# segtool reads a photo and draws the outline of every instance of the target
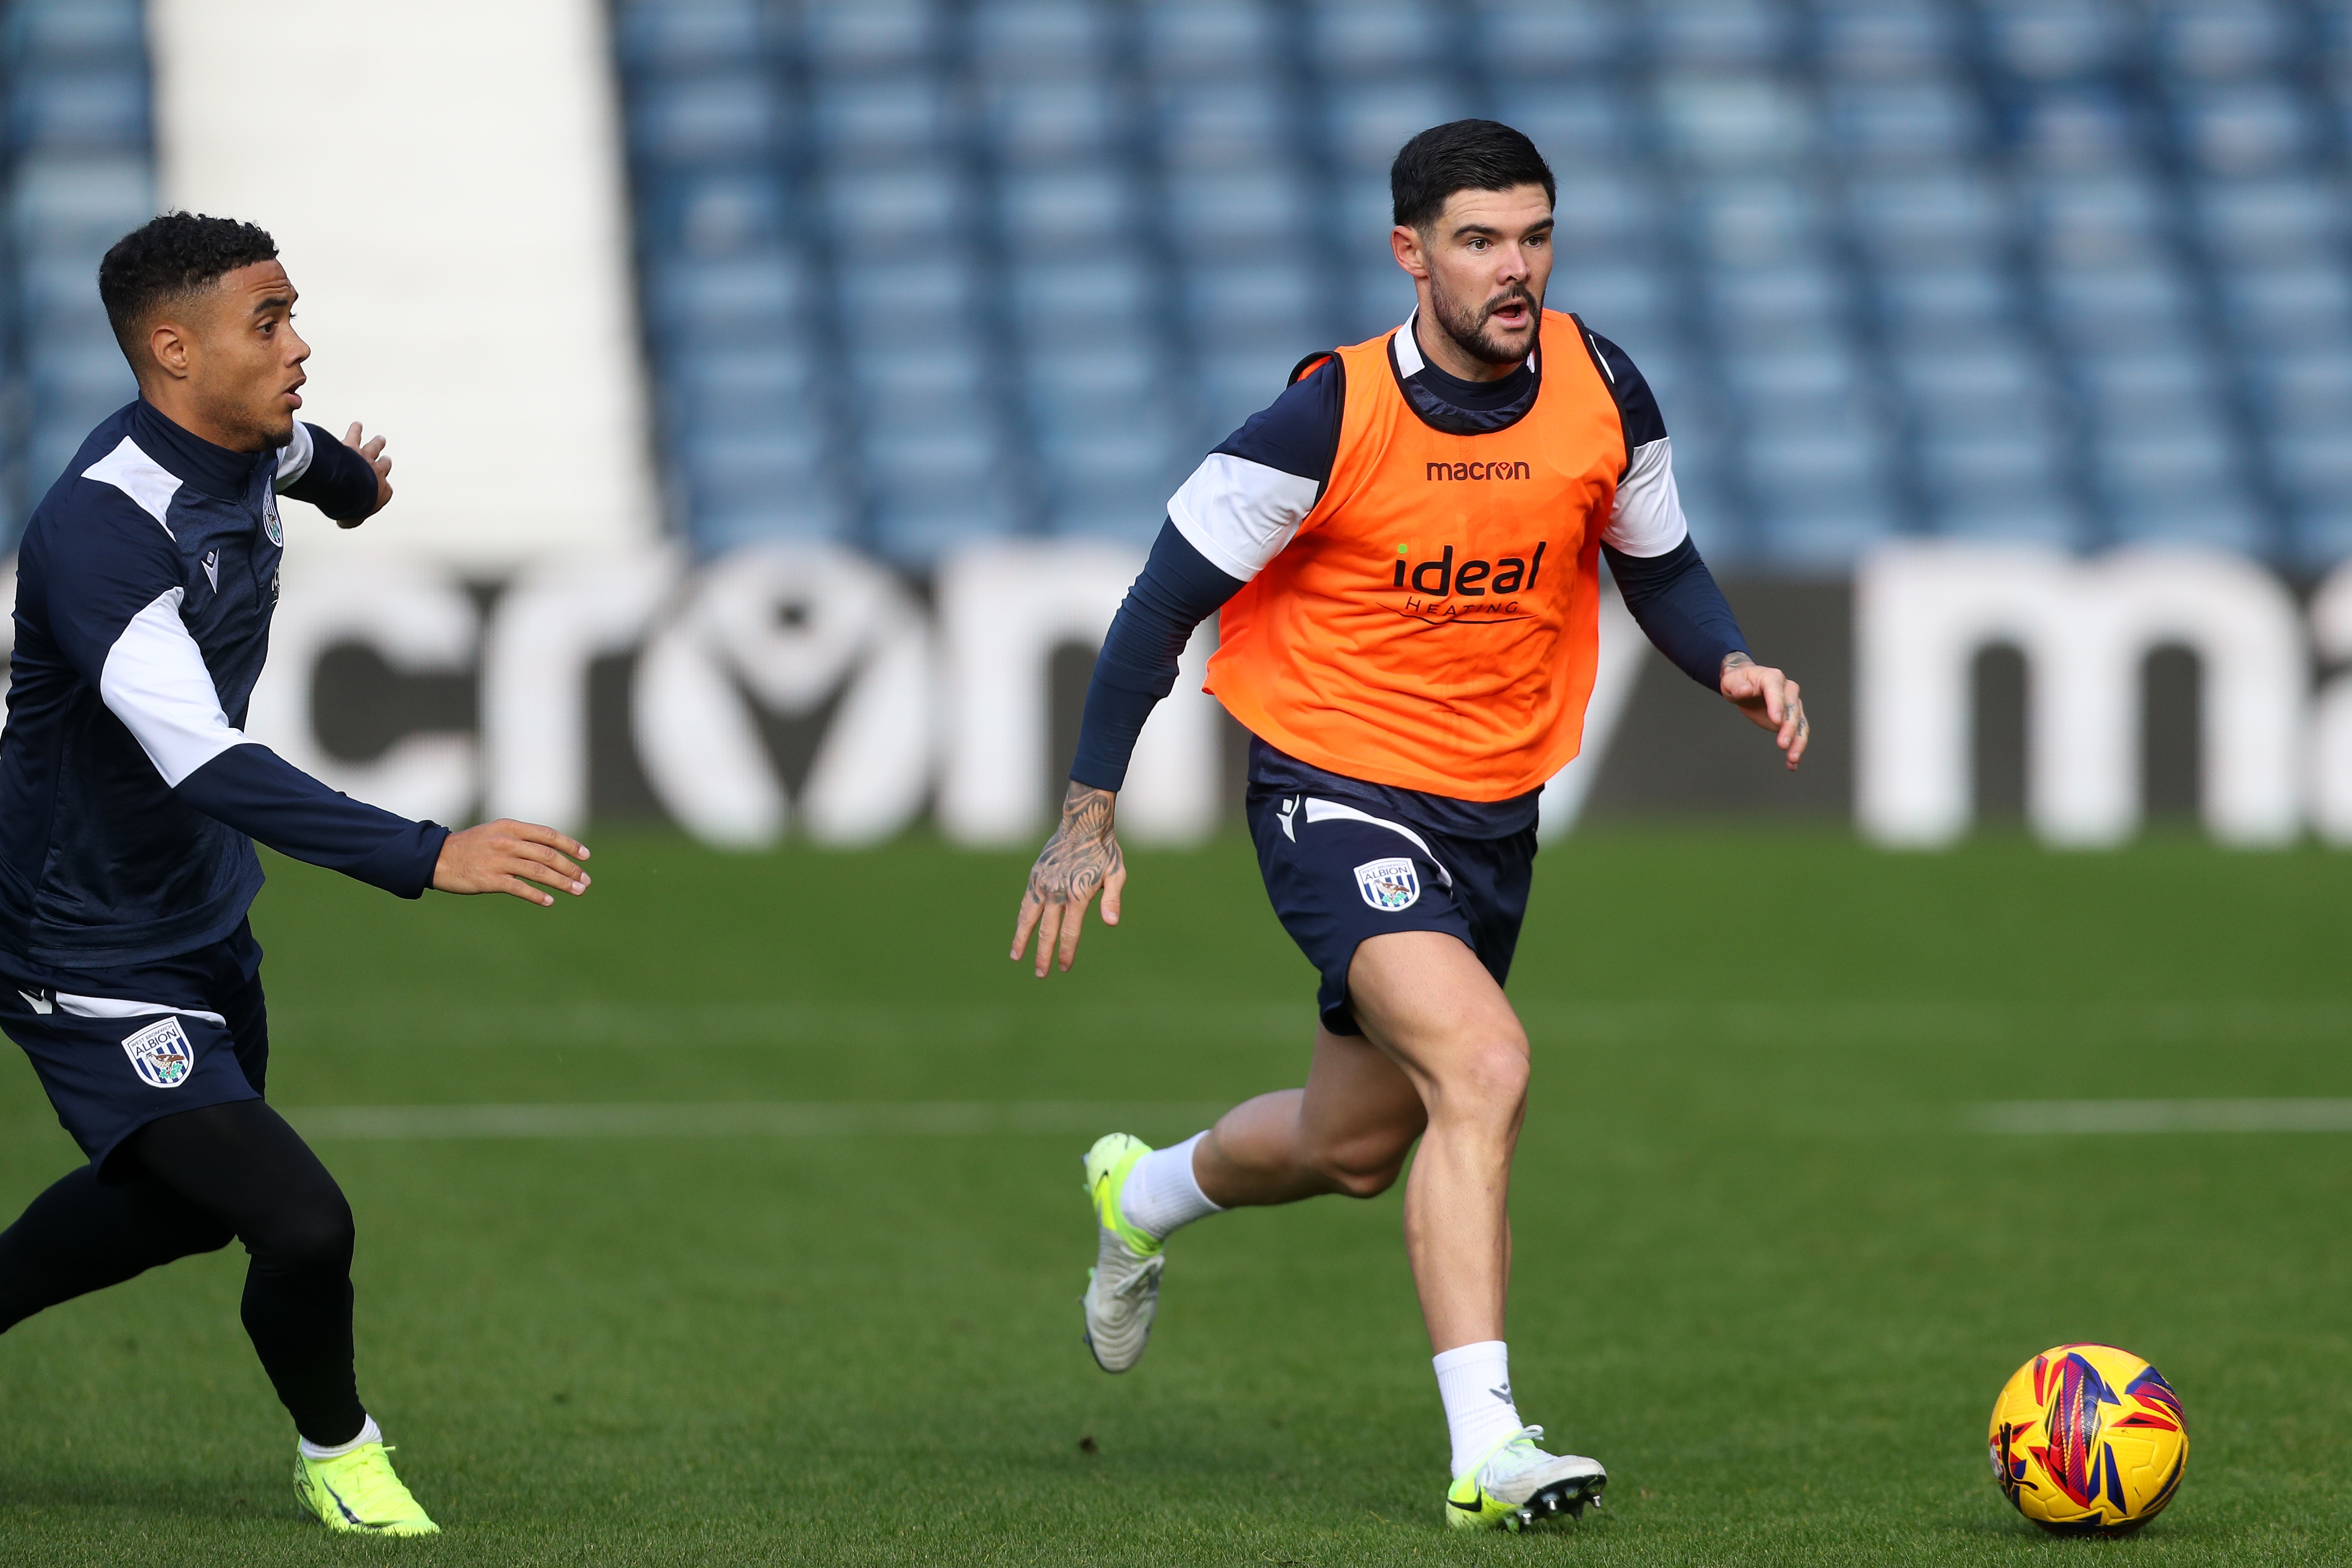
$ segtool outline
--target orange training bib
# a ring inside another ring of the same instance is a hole
[[[1539,393],[1528,413],[1505,431],[1454,435],[1428,426],[1405,401],[1386,336],[1336,351],[1346,377],[1340,436],[1328,485],[1290,543],[1224,607],[1206,686],[1248,730],[1315,767],[1368,781],[1474,800],[1503,800],[1539,788],[1577,754],[1598,654],[1598,549],[1627,459],[1620,413],[1570,316],[1545,310],[1538,336]]]

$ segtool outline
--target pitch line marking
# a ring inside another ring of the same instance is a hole
[[[2188,1133],[2352,1133],[2352,1098],[2221,1099],[2018,1101],[1985,1103],[1968,1108],[1963,1121],[1969,1131],[1996,1134],[2133,1134]]]
[[[965,1102],[722,1102],[326,1106],[278,1107],[302,1135],[320,1140],[482,1140],[561,1138],[918,1136],[925,1137],[1096,1134],[1127,1124],[1197,1127],[1210,1124],[1229,1106],[1182,1103]]]

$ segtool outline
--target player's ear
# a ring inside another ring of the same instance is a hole
[[[147,337],[147,344],[153,365],[162,373],[175,379],[184,379],[189,374],[192,346],[188,333],[180,325],[168,319],[157,320],[150,329]]]
[[[1393,254],[1399,265],[1416,279],[1427,278],[1428,269],[1422,235],[1412,225],[1399,225],[1392,227],[1391,238]]]

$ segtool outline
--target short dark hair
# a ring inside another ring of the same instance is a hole
[[[1533,142],[1519,131],[1493,120],[1474,118],[1439,125],[1418,133],[1404,144],[1392,163],[1391,173],[1394,224],[1425,230],[1437,220],[1453,194],[1463,190],[1505,191],[1524,184],[1541,184],[1549,202],[1556,200],[1555,176]]]
[[[141,329],[160,304],[193,294],[239,267],[276,258],[278,253],[272,237],[259,226],[238,220],[173,211],[158,215],[117,241],[101,258],[98,277],[100,295],[117,340],[136,372],[142,369],[135,348]]]

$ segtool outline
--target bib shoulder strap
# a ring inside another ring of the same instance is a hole
[[[1312,373],[1321,366],[1338,360],[1338,350],[1318,350],[1304,357],[1293,367],[1285,384],[1293,385]],[[1344,364],[1340,371],[1344,374]]]

